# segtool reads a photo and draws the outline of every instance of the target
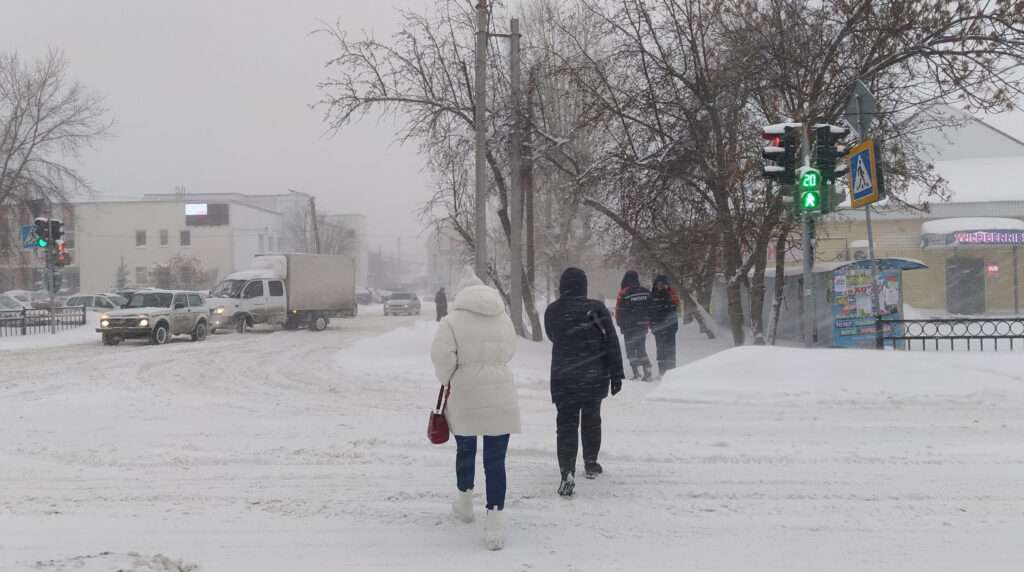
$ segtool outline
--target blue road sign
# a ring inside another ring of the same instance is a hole
[[[20,229],[20,238],[23,250],[31,250],[37,247],[33,238],[34,225],[23,225]]]
[[[851,194],[851,207],[858,208],[876,202],[883,197],[880,181],[876,153],[876,147],[872,139],[865,139],[851,150],[848,156]]]

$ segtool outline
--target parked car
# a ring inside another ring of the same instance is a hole
[[[398,292],[390,295],[387,300],[384,307],[384,312],[385,316],[402,314],[409,315],[418,315],[421,311],[421,303],[416,294],[405,292]]]
[[[356,292],[356,300],[359,305],[371,305],[374,301],[372,292],[368,290],[360,290]]]
[[[122,308],[128,303],[128,300],[115,294],[108,294],[86,295],[80,294],[69,298],[65,301],[64,306],[69,307],[84,306],[88,309],[92,310],[105,311]]]
[[[25,290],[11,290],[4,293],[7,296],[16,300],[20,303],[24,305],[25,308],[32,308],[33,292]]]
[[[0,311],[10,311],[26,309],[30,308],[30,306],[19,299],[7,294],[0,294]]]
[[[146,290],[134,294],[125,308],[104,313],[100,318],[100,326],[96,331],[102,334],[103,345],[116,345],[125,339],[140,338],[148,339],[154,344],[164,344],[176,335],[189,335],[193,341],[204,341],[209,331],[209,306],[201,295],[193,292],[160,290]]]

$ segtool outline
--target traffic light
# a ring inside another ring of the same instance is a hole
[[[820,171],[812,167],[802,167],[796,171],[799,179],[797,202],[797,209],[802,212],[813,212],[820,211],[822,206],[821,194],[822,180],[822,176]]]
[[[61,240],[56,243],[57,248],[56,253],[55,264],[58,266],[67,266],[71,261],[71,257],[70,253],[66,250],[64,241]]]
[[[48,219],[42,218],[35,218],[34,223],[35,227],[33,231],[35,239],[35,246],[42,248],[47,248],[49,244],[49,223]]]
[[[817,124],[815,132],[815,166],[820,170],[822,178],[825,183],[833,183],[837,179],[847,174],[848,166],[838,161],[847,154],[847,146],[842,142],[850,133],[850,129],[838,126],[826,124]]]
[[[797,154],[800,138],[799,134],[800,124],[794,123],[781,123],[766,126],[762,132],[762,136],[767,142],[762,152],[762,157],[766,160],[775,163],[763,165],[763,176],[784,185],[792,185],[796,180],[796,172]]]
[[[62,241],[63,233],[63,224],[61,220],[55,219],[50,219],[49,224],[49,239],[54,242]]]

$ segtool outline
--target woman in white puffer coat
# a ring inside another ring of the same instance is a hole
[[[494,551],[504,546],[504,520],[503,511],[506,489],[505,460],[510,434],[522,432],[517,394],[511,370],[508,366],[516,351],[516,337],[512,323],[496,290],[487,286],[467,267],[458,286],[451,312],[440,323],[432,345],[431,355],[438,380],[451,388],[445,415],[457,445],[456,470],[458,494],[452,506],[455,516],[465,522],[473,522],[473,493],[477,436],[483,436],[483,462],[486,479],[485,545]]]

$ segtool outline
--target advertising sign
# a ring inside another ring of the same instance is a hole
[[[861,348],[874,348],[876,343],[876,324],[872,306],[870,267],[846,267],[835,271],[833,275],[833,344],[838,347]],[[902,320],[902,272],[898,270],[884,270],[878,274],[879,301],[884,331],[888,334],[894,330],[892,324],[883,324],[887,320]]]

